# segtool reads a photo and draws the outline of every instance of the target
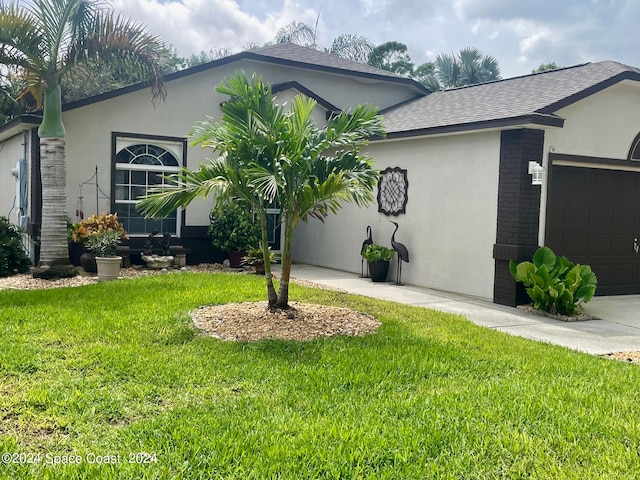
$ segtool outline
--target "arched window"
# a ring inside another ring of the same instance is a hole
[[[178,172],[181,164],[175,152],[178,148],[170,149],[168,145],[164,147],[151,142],[146,143],[137,139],[138,143],[121,141],[115,156],[115,171],[114,194],[115,210],[129,235],[147,235],[155,230],[161,233],[168,232],[179,237],[179,228],[180,210],[176,211],[162,219],[146,219],[135,209],[135,204],[138,199],[148,193],[151,188],[162,186],[168,182],[162,176]],[[181,150],[183,145],[175,145]]]
[[[636,161],[640,161],[640,134],[638,134],[634,140],[631,147],[630,152],[629,150],[628,160]]]

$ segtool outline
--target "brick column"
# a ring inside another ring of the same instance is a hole
[[[517,130],[506,130],[501,133],[501,144],[499,174],[497,229],[496,243],[494,246],[493,257],[495,261],[494,292],[494,303],[512,306],[530,302],[522,284],[516,283],[509,271],[509,260],[530,260],[538,245],[541,186],[531,185],[531,177],[528,173],[528,161],[543,162],[544,130],[520,129]]]

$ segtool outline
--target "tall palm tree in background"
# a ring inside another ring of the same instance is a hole
[[[500,79],[500,71],[498,63],[496,59],[489,55],[483,55],[479,49],[472,47],[462,48],[458,54],[441,54],[437,56],[435,63],[435,76],[442,88],[446,89],[486,82]]]
[[[220,156],[194,171],[184,169],[173,177],[175,183],[144,198],[137,205],[138,210],[147,216],[162,217],[179,207],[185,207],[196,198],[214,196],[214,208],[222,208],[231,201],[241,199],[253,207],[261,226],[268,303],[270,307],[288,308],[293,233],[299,221],[306,221],[309,216],[321,219],[338,210],[343,202],[354,202],[361,207],[373,201],[373,189],[377,182],[378,172],[373,169],[370,158],[360,151],[369,137],[385,135],[381,120],[374,105],[361,105],[330,118],[324,127],[318,129],[311,117],[316,101],[300,95],[295,97],[289,110],[275,103],[271,89],[255,74],[249,82],[243,72],[237,72],[215,89],[219,92],[229,95],[231,99],[222,105],[223,112],[220,122],[209,119],[198,124],[191,133],[195,143],[211,149]],[[284,232],[282,251],[282,276],[277,295],[273,283],[267,243],[266,205],[275,202],[280,206]]]
[[[116,15],[102,0],[34,0],[16,2],[4,2],[0,4],[0,64],[5,66],[0,73],[20,76],[24,82],[25,88],[43,107],[43,118],[38,131],[40,138],[42,192],[42,213],[40,266],[48,269],[55,266],[69,264],[66,230],[67,215],[65,141],[65,130],[62,119],[61,85],[76,69],[89,62],[120,65],[129,71],[150,79],[152,99],[165,98],[162,68],[167,48],[158,38],[147,33],[142,26]]]

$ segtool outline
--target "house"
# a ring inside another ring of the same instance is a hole
[[[170,232],[194,252],[190,261],[206,260],[215,254],[206,237],[209,209],[207,202],[196,203],[159,224],[142,219],[133,208],[136,196],[158,180],[157,174],[204,162],[208,152],[188,145],[188,130],[204,115],[219,116],[222,99],[213,89],[223,78],[238,69],[261,74],[282,101],[300,92],[318,100],[316,121],[322,122],[330,112],[365,102],[377,103],[383,114],[388,137],[371,141],[368,149],[382,173],[376,203],[366,210],[349,205],[323,223],[312,220],[298,227],[294,241],[294,261],[360,273],[360,247],[370,224],[375,242],[388,246],[394,228],[389,219],[400,224],[395,238],[409,248],[411,262],[403,268],[403,282],[486,298],[508,306],[524,302],[524,293],[509,275],[508,261],[529,259],[539,245],[546,245],[576,262],[591,264],[599,279],[599,294],[640,293],[640,70],[611,61],[588,64],[430,94],[413,80],[291,44],[281,44],[246,52],[168,76],[168,101],[153,108],[147,90],[138,85],[66,105],[63,118],[67,129],[68,199],[70,216],[81,204],[86,216],[98,210],[117,211],[134,238],[144,238],[152,228]],[[0,212],[12,212],[13,218],[36,231],[40,213],[38,199],[37,116],[23,116],[0,128],[0,172],[17,168],[16,178],[6,178],[8,188],[0,190]],[[96,173],[100,190],[91,182]]]

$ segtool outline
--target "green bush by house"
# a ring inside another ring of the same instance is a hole
[[[5,277],[13,275],[15,273],[26,273],[31,265],[31,262],[22,247],[20,230],[14,225],[10,224],[9,220],[5,217],[0,217],[0,277]]]
[[[541,247],[535,253],[531,262],[510,262],[510,271],[514,278],[525,285],[527,293],[532,300],[535,308],[548,312],[564,315],[573,314],[578,306],[591,300],[596,292],[597,279],[589,265],[574,264],[565,257],[556,255],[549,247]]]

